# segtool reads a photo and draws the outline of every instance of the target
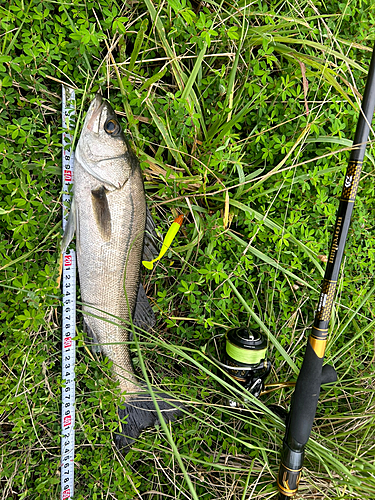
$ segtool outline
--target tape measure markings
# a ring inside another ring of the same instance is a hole
[[[63,269],[62,273],[63,291],[62,322],[62,378],[65,382],[62,392],[61,435],[61,500],[70,500],[74,494],[74,457],[75,435],[74,427],[75,423],[75,363],[76,347],[74,342],[76,321],[76,259],[74,250],[69,247],[63,255]],[[62,163],[63,185],[63,215],[62,226],[65,230],[69,213],[68,207],[71,200],[71,188],[73,184],[74,166],[74,156],[71,148],[73,137],[72,132],[74,128],[75,102],[75,95],[74,90],[62,86],[62,124],[63,128],[62,139]]]

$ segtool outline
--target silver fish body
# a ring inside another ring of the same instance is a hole
[[[128,147],[113,109],[97,95],[89,108],[77,147],[75,158],[74,197],[68,224],[61,247],[66,248],[75,230],[79,278],[85,326],[86,330],[108,358],[113,362],[113,371],[120,384],[124,405],[119,408],[120,418],[124,420],[121,433],[116,438],[117,447],[128,447],[144,428],[151,426],[157,421],[157,415],[150,396],[144,393],[143,387],[135,377],[130,357],[128,344],[131,319],[138,326],[153,326],[153,314],[140,282],[140,271],[144,250],[144,237],[148,218],[143,182],[138,160]],[[159,406],[167,419],[172,419],[179,410],[167,403],[167,396],[160,394]]]
[[[99,197],[103,186],[81,166],[77,160],[75,167],[77,231],[78,236],[77,247],[77,255],[81,296],[86,328],[94,334],[103,352],[113,363],[113,369],[120,383],[120,387],[126,398],[132,393],[139,392],[139,385],[135,379],[127,345],[130,317],[135,308],[140,278],[140,272],[146,216],[146,206],[142,180],[139,165],[135,163],[125,184],[120,188],[105,192],[110,216],[110,237],[103,239],[103,228],[98,224],[96,214],[93,208],[93,203],[100,203],[92,193],[99,192]],[[123,326],[119,326],[119,318],[123,319]],[[98,318],[103,317],[110,321],[104,321]]]

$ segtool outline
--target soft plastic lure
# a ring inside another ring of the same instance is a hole
[[[184,215],[179,215],[174,221],[168,231],[164,239],[161,250],[158,256],[154,259],[150,261],[142,261],[142,264],[148,269],[152,270],[154,263],[160,260],[164,255],[167,251],[174,239],[180,228],[182,224],[183,219]]]

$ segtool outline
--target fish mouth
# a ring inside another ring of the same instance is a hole
[[[92,110],[91,116],[88,120],[87,125],[87,129],[95,133],[99,133],[99,125],[101,122],[101,115],[105,107],[106,103],[102,98],[100,94],[96,94],[95,98],[90,107],[89,112]],[[96,130],[94,130],[94,126]]]

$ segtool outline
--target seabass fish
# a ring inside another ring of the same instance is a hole
[[[100,345],[102,351],[113,363],[113,368],[123,394],[124,403],[119,409],[119,415],[122,422],[121,432],[115,437],[118,448],[129,447],[142,429],[154,425],[158,418],[150,396],[145,393],[134,373],[128,347],[130,314],[135,325],[146,329],[154,324],[155,320],[140,280],[141,259],[150,260],[157,251],[150,238],[145,242],[145,234],[155,234],[152,220],[146,206],[143,182],[138,160],[129,148],[112,107],[98,95],[90,105],[76,149],[75,162],[74,196],[68,223],[62,242],[62,250],[66,249],[75,232],[79,278],[85,329],[94,342]],[[166,395],[158,394],[159,406],[167,420],[179,413],[178,407],[168,404]],[[113,324],[118,322],[114,316],[123,320],[121,325]]]

